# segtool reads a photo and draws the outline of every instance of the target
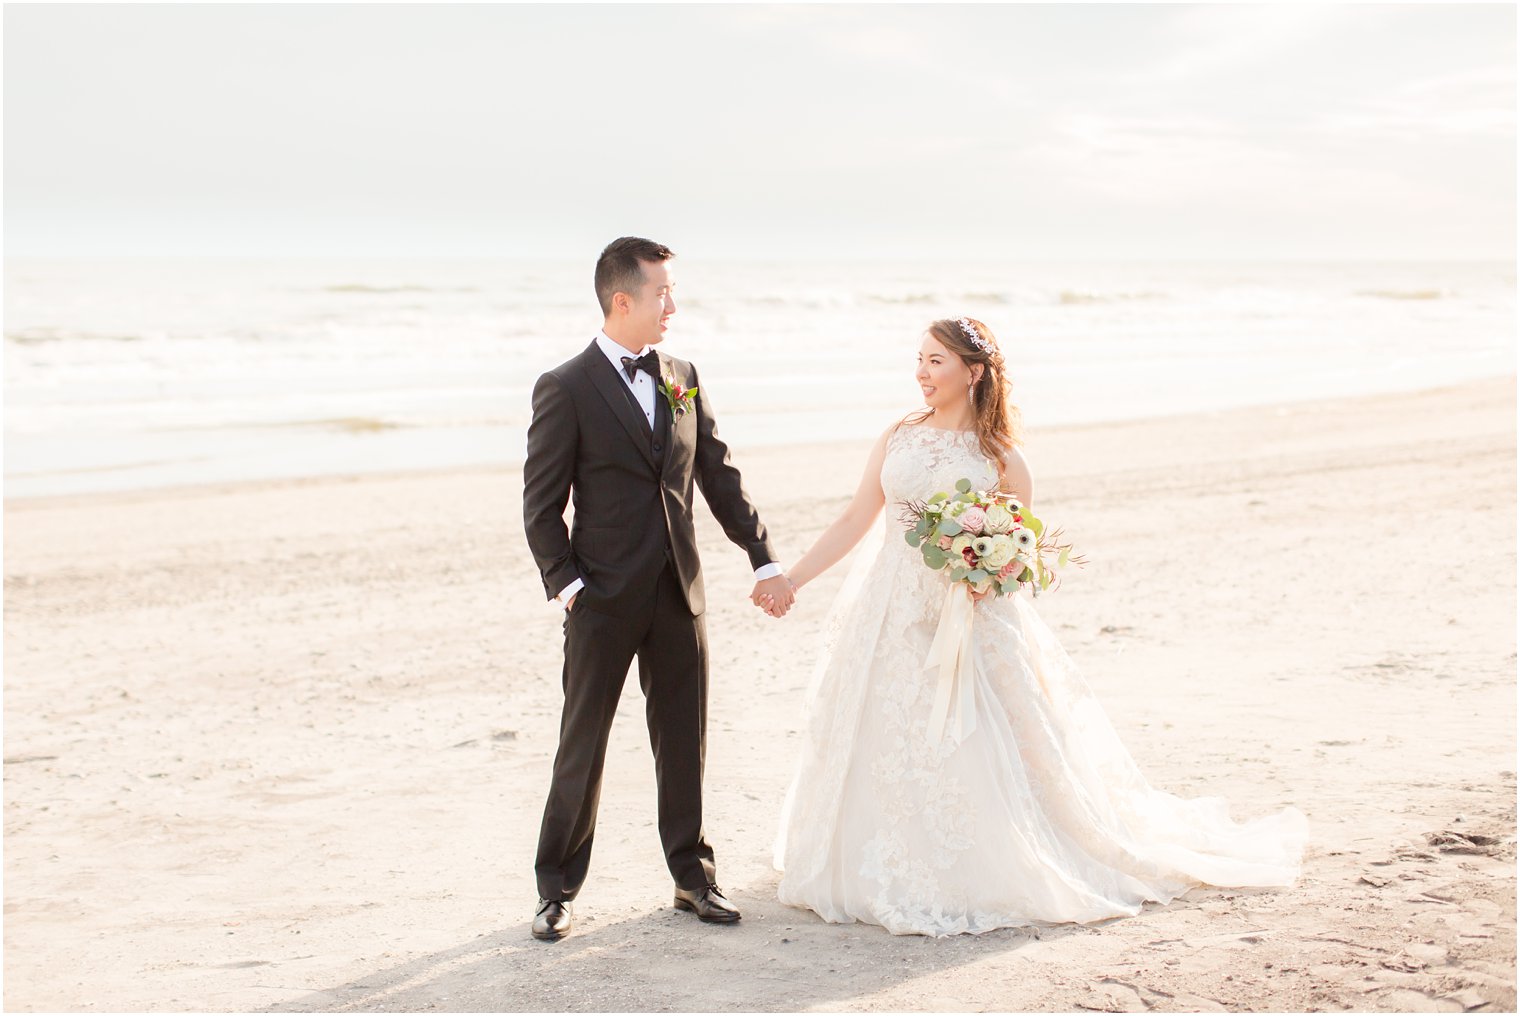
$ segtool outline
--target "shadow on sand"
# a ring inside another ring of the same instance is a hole
[[[729,926],[706,925],[668,906],[605,922],[577,911],[574,934],[558,943],[538,943],[527,934],[531,915],[458,946],[375,971],[366,977],[271,1006],[263,1011],[795,1011],[813,1007],[840,1008],[909,981],[1075,935],[1094,935],[1103,924],[1029,927],[939,939],[892,935],[873,925],[828,925],[815,915],[778,903],[773,880],[730,895],[745,913],[742,922]],[[936,994],[931,979],[915,1008],[927,1011],[962,1008],[953,996]],[[1181,898],[1167,907],[1149,906],[1132,922],[1197,903]]]

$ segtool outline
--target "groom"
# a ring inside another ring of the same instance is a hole
[[[706,921],[729,923],[741,916],[716,885],[713,852],[703,833],[701,789],[705,748],[707,673],[704,590],[692,518],[694,482],[730,540],[745,549],[757,578],[751,602],[773,596],[778,617],[794,602],[791,587],[776,562],[766,531],[716,430],[708,394],[692,364],[656,351],[675,309],[671,249],[649,240],[625,236],[606,246],[595,267],[595,289],[604,317],[603,329],[581,353],[539,377],[533,392],[524,476],[525,533],[549,596],[564,607],[564,701],[559,740],[535,863],[539,900],[531,933],[551,942],[570,933],[571,905],[587,875],[609,730],[630,664],[637,657],[657,775],[659,833],[675,887],[675,905]],[[574,519],[568,531],[563,516],[567,499],[574,499]]]

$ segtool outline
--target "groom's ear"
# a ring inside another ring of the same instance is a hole
[[[613,294],[611,301],[611,309],[613,313],[626,314],[631,310],[631,296],[623,291],[618,291]]]

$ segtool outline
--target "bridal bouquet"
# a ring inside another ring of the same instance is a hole
[[[958,480],[955,493],[936,493],[926,501],[902,501],[902,522],[909,527],[905,537],[910,546],[918,548],[926,565],[948,577],[945,602],[923,668],[939,670],[928,730],[930,742],[938,745],[947,734],[957,743],[975,728],[973,656],[973,603],[960,586],[964,584],[979,593],[995,588],[999,594],[1014,594],[1022,583],[1029,583],[1035,596],[1059,582],[1057,571],[1069,563],[1084,564],[1083,558],[1073,556],[1071,544],[1060,539],[1060,531],[1050,531],[1013,496],[972,490],[969,479]]]
[[[955,494],[938,492],[926,501],[901,502],[903,523],[909,527],[905,537],[909,545],[919,549],[928,568],[945,573],[951,583],[965,582],[979,593],[995,587],[999,593],[1015,593],[1021,584],[1028,583],[1035,595],[1059,583],[1058,570],[1071,563],[1084,564],[1084,558],[1072,556],[1072,544],[1061,539],[1061,530],[1050,531],[1013,496],[995,492],[973,491],[969,479],[958,480]]]

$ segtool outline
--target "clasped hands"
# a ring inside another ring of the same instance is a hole
[[[779,618],[785,615],[794,603],[796,587],[785,574],[757,581],[751,593],[751,602],[773,617]]]

